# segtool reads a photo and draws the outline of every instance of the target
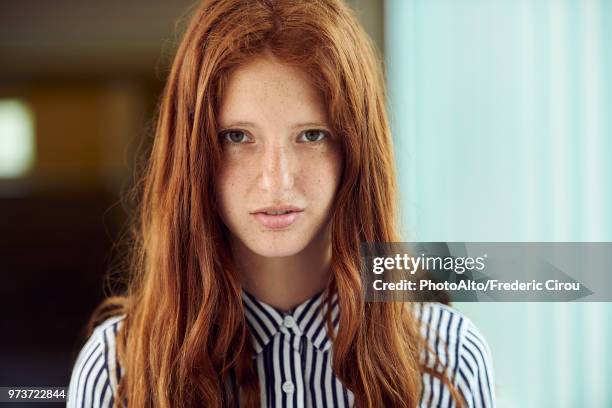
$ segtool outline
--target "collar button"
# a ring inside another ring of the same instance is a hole
[[[283,320],[283,325],[288,328],[290,328],[294,326],[295,325],[295,321],[293,317],[291,316],[285,316]]]

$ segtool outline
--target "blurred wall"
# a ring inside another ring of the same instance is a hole
[[[0,168],[0,230],[0,269],[4,278],[0,290],[0,305],[5,312],[0,323],[0,385],[66,385],[75,356],[83,341],[84,326],[93,308],[105,295],[104,275],[122,271],[125,248],[119,245],[129,214],[128,203],[121,199],[132,183],[133,164],[150,141],[153,114],[180,28],[181,16],[190,3],[185,1],[84,2],[83,1],[2,1],[0,16],[0,115],[5,122],[11,118],[4,108],[9,105],[22,106],[30,115],[32,161],[23,172],[7,176],[7,159]],[[6,150],[24,141],[2,126],[0,149]]]
[[[569,1],[563,0],[463,0],[390,0],[385,3],[385,39],[392,121],[403,205],[404,234],[407,240],[434,241],[496,241],[541,242],[612,241],[612,109],[612,2],[604,0]],[[612,304],[606,303],[472,303],[456,305],[477,323],[492,347],[499,407],[612,407],[612,390],[609,385],[612,374]]]

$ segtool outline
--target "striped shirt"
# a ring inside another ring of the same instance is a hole
[[[324,290],[289,311],[282,311],[257,299],[243,290],[242,299],[254,350],[253,357],[260,381],[260,398],[262,407],[353,407],[355,397],[332,372],[332,344],[325,321],[326,304]],[[469,319],[453,308],[439,303],[415,304],[414,313],[420,324],[421,333],[451,375],[452,382],[468,403],[468,407],[495,407],[494,380],[490,349],[479,330]],[[124,372],[115,355],[115,338],[124,316],[111,317],[97,327],[80,352],[75,363],[68,391],[67,407],[112,407],[117,384]],[[422,392],[419,407],[455,407],[449,389],[437,378],[426,373],[422,374]],[[337,332],[340,312],[336,293],[332,298],[332,310],[333,330]],[[430,367],[434,368],[434,356],[423,350],[420,361]]]

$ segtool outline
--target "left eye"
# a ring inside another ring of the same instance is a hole
[[[315,142],[317,142],[327,137],[327,132],[326,132],[322,130],[307,130],[300,135],[300,141]]]

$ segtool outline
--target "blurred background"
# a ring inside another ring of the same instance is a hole
[[[0,4],[0,267],[3,281],[0,287],[0,301],[3,312],[0,322],[0,386],[67,386],[76,355],[84,341],[84,326],[93,309],[103,299],[105,288],[103,278],[106,273],[119,272],[125,250],[117,245],[128,216],[128,208],[119,198],[130,187],[136,155],[149,144],[153,114],[173,50],[180,19],[190,1],[116,1],[100,2],[71,0],[43,1],[23,1],[3,0]]]
[[[463,0],[349,0],[384,56],[388,79],[391,122],[394,134],[406,240],[435,241],[612,241],[612,46],[612,0]],[[104,274],[119,274],[125,249],[118,245],[131,210],[122,198],[131,185],[135,163],[150,144],[153,114],[183,25],[192,1],[135,0],[128,2],[4,0],[0,4],[0,252],[0,306],[5,311],[0,322],[0,386],[67,386],[75,356],[83,342],[84,324],[105,293]],[[489,341],[493,354],[499,407],[612,407],[612,392],[609,385],[612,374],[612,307],[607,303],[477,303],[456,305],[476,323]]]
[[[404,236],[415,241],[498,241],[539,242],[612,241],[612,0],[390,0],[385,2],[385,49],[393,127],[403,204]],[[612,407],[612,305],[608,303],[466,303],[454,305],[467,314],[485,334],[493,353],[499,407]]]

